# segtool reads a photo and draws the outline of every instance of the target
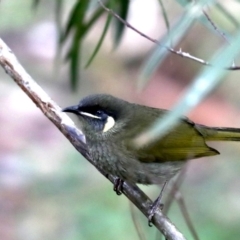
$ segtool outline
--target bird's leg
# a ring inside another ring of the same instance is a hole
[[[122,193],[123,186],[124,180],[120,178],[116,178],[114,181],[114,185],[113,189],[116,193],[117,195],[121,195]]]
[[[148,224],[151,228],[152,224],[152,220],[155,213],[158,209],[159,207],[161,211],[162,210],[164,205],[163,204],[162,202],[161,204],[161,200],[163,193],[164,190],[166,185],[167,185],[167,181],[165,181],[158,197],[157,198],[153,203],[149,211],[148,220]]]

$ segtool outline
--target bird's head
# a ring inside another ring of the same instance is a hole
[[[81,100],[79,104],[77,105],[64,108],[62,111],[72,113],[78,116],[84,133],[88,138],[92,137],[96,138],[97,137],[105,137],[109,135],[109,134],[118,133],[122,127],[124,127],[126,121],[124,116],[127,111],[127,106],[131,104],[123,100],[114,97],[110,95],[102,94],[98,94],[96,95],[92,95],[88,96]]]

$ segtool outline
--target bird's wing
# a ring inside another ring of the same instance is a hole
[[[195,128],[195,124],[187,119],[188,118],[183,118],[176,127],[175,127],[166,135],[153,143],[139,148],[134,145],[132,139],[133,139],[131,135],[125,142],[125,147],[134,153],[136,158],[140,161],[145,162],[157,162],[178,161],[182,161],[190,159],[197,158],[205,156],[210,156],[219,154],[218,151],[208,146],[205,142],[205,140],[201,133]],[[152,123],[155,117],[151,116],[150,118],[142,119],[141,120],[138,127],[138,134],[147,129]],[[159,112],[158,114],[154,114],[154,116],[159,117]],[[134,133],[136,138],[137,134]],[[151,121],[148,120],[151,119]]]

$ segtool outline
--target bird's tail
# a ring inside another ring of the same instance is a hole
[[[212,127],[208,127],[201,125],[196,125],[197,130],[203,135],[206,141],[240,141],[240,128],[236,128]]]

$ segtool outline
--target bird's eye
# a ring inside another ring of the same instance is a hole
[[[97,110],[96,113],[98,115],[102,115],[103,113],[103,111],[101,110]]]
[[[95,115],[99,117],[99,119],[100,117],[102,121],[103,119],[103,122],[106,118],[107,120],[108,115],[105,111],[101,110],[97,110],[95,113]]]

